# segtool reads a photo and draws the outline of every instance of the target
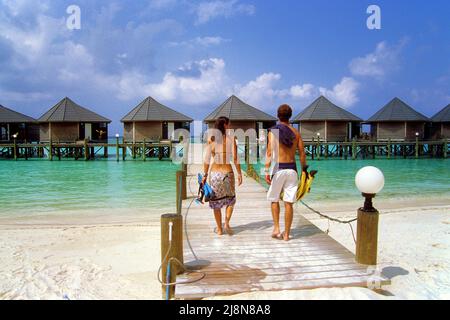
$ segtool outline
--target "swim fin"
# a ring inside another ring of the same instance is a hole
[[[314,170],[313,170],[308,173],[303,171],[302,176],[297,194],[297,201],[301,200],[305,197],[307,193],[310,193],[312,184],[318,171]],[[305,178],[303,181],[303,176],[305,176]]]

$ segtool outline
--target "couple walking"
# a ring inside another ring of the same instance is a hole
[[[270,187],[267,198],[271,203],[271,207],[274,224],[272,238],[289,241],[293,217],[293,205],[296,201],[296,195],[298,187],[298,172],[296,162],[296,151],[299,151],[302,170],[307,169],[303,142],[299,132],[289,124],[292,116],[292,109],[287,105],[281,105],[278,110],[279,123],[269,132],[265,170],[265,178]],[[237,144],[236,137],[227,133],[231,126],[230,119],[222,117],[216,121],[215,126],[218,134],[208,140],[204,162],[204,173],[203,182],[209,180],[216,197],[209,202],[210,208],[214,210],[214,215],[217,226],[215,232],[219,235],[227,234],[232,235],[233,233],[230,222],[236,202],[235,177],[233,170],[233,163],[236,167],[238,187],[242,184],[242,174],[240,164],[238,160]],[[281,233],[280,224],[280,200],[284,200],[285,208],[285,230]],[[222,211],[225,207],[225,223],[222,222]],[[280,194],[284,192],[283,199],[280,199]]]

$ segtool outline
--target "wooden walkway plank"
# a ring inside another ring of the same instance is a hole
[[[290,243],[270,238],[273,226],[271,218],[270,205],[266,200],[266,190],[253,179],[245,177],[243,185],[237,189],[238,198],[232,221],[234,236],[217,236],[213,231],[215,224],[213,215],[207,204],[199,205],[192,202],[198,189],[196,174],[202,170],[197,166],[189,166],[188,190],[189,198],[183,202],[183,213],[185,217],[184,252],[185,262],[190,269],[205,273],[205,277],[200,281],[188,284],[176,285],[175,297],[181,299],[198,299],[220,295],[228,295],[256,291],[297,290],[319,288],[356,286],[366,288],[368,284],[378,280],[382,285],[390,282],[382,276],[374,274],[365,266],[357,264],[352,253],[296,212],[292,232],[292,239]],[[179,275],[176,281],[181,283],[198,278],[198,273]]]

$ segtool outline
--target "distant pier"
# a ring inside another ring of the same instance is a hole
[[[160,142],[147,142],[133,143],[129,142],[119,143],[105,143],[81,141],[74,143],[61,143],[57,142],[35,143],[0,143],[0,158],[4,159],[17,160],[39,159],[56,160],[68,159],[77,160],[114,159],[121,161],[129,160],[164,159],[171,159],[177,142],[166,141]],[[390,159],[448,158],[450,144],[448,139],[438,141],[388,141],[379,142],[354,140],[349,142],[323,142],[319,140],[305,142],[305,150],[309,159],[313,160],[336,159],[354,160],[359,159],[375,159],[379,158]]]

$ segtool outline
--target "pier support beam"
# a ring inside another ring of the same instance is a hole
[[[448,143],[447,139],[444,139],[443,148],[443,158],[445,159],[447,158],[448,148]]]
[[[356,140],[357,139],[353,138],[352,143],[352,160],[356,160],[357,156],[357,149]]]
[[[416,137],[415,152],[415,158],[418,159],[419,157],[419,139],[420,138]]]
[[[387,158],[390,159],[391,159],[392,146],[391,145],[391,139],[389,139],[387,147]]]
[[[49,147],[49,160],[52,161],[53,161],[53,144],[52,140],[50,140]]]
[[[146,150],[145,137],[142,144],[142,160],[145,161],[146,161]]]
[[[85,161],[88,161],[89,159],[89,150],[87,142],[87,139],[85,139],[84,142],[84,151]]]
[[[182,273],[184,260],[183,255],[183,219],[181,215],[175,214],[168,214],[161,216],[161,279],[163,283],[175,283],[177,275]],[[175,285],[168,286],[166,285],[162,285],[162,295],[163,299],[173,299],[175,292]]]
[[[316,151],[317,160],[320,160],[321,155],[321,151],[320,136],[319,136],[317,140]]]
[[[18,152],[17,147],[17,143],[16,139],[14,139],[13,150],[14,159],[16,162],[18,157],[17,154],[17,150]]]

